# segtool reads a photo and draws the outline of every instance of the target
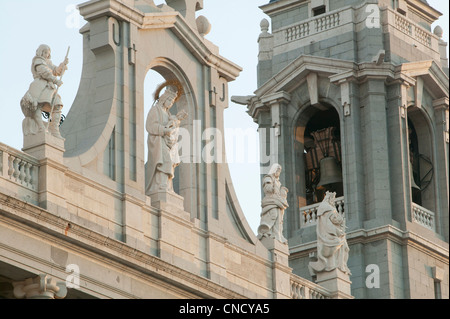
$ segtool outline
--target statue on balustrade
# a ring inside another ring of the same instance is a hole
[[[47,129],[49,133],[56,137],[61,138],[59,127],[61,119],[61,113],[63,106],[58,90],[63,83],[61,80],[63,74],[67,69],[68,57],[58,66],[53,65],[51,58],[51,48],[47,45],[43,44],[37,49],[36,54],[32,61],[31,71],[34,79],[25,95],[22,99],[20,104],[25,117],[22,125],[24,136],[34,135]],[[45,126],[42,117],[42,112],[47,112],[50,116],[48,127]]]
[[[170,109],[182,94],[183,90],[180,83],[176,81],[162,83],[155,93],[155,103],[148,114],[146,122],[146,129],[148,133],[148,160],[146,168],[146,194],[149,195],[156,192],[161,191],[173,192],[173,181],[175,168],[180,164],[180,159],[178,151],[178,133],[181,121],[187,117],[186,111],[181,111],[176,115],[170,114]],[[165,88],[164,93],[160,96],[160,92]]]
[[[265,195],[262,201],[262,209],[260,226],[258,228],[258,238],[261,239],[264,237],[273,238],[284,244],[287,244],[287,240],[283,235],[283,224],[284,212],[289,206],[287,200],[288,189],[282,186],[279,180],[282,168],[279,164],[274,164],[271,168],[268,175],[266,175],[263,179],[262,187]]]
[[[338,213],[335,204],[335,199],[336,193],[327,192],[324,199],[319,206],[317,212],[317,255],[318,261],[309,263],[309,268],[312,273],[331,271],[335,269],[339,269],[344,273],[350,275],[350,271],[347,265],[349,250],[346,238],[346,229],[345,220],[342,215]]]

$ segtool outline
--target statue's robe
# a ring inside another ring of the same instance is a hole
[[[310,268],[315,272],[331,271],[337,268],[344,272],[349,274],[350,272],[347,266],[349,248],[346,239],[344,221],[337,211],[336,208],[326,201],[324,201],[319,206],[317,213],[317,255],[318,261],[310,263]]]
[[[263,189],[265,196],[262,201],[262,208],[260,225],[258,228],[258,237],[261,238],[265,236],[274,238],[283,243],[288,243],[282,233],[283,227],[283,218],[285,209],[289,206],[286,199],[281,194],[281,183],[274,176],[269,174],[264,177],[263,182]]]
[[[173,179],[174,175],[174,169],[170,153],[171,150],[164,140],[164,129],[168,122],[169,122],[170,112],[161,107],[158,103],[152,107],[147,117],[146,124],[146,129],[148,133],[148,160],[146,170],[146,194],[148,195],[153,192],[159,190],[159,186],[156,179],[156,175],[157,171],[161,172],[168,175],[169,179]]]

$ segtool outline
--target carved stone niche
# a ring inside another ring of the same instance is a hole
[[[41,274],[36,277],[26,279],[23,281],[13,283],[14,290],[13,291],[14,296],[19,299],[62,299],[66,297],[67,293],[67,288],[65,282],[58,282],[53,278],[52,278],[47,275]]]

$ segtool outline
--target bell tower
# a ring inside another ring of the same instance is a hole
[[[448,61],[441,27],[430,27],[442,14],[423,0],[338,1],[316,0],[306,1],[273,0],[260,7],[271,19],[262,21],[259,40],[258,87],[253,96],[247,98],[248,111],[260,128],[276,128],[277,133],[271,141],[270,150],[278,149],[275,160],[283,166],[281,181],[290,190],[285,218],[285,233],[290,249],[290,265],[296,274],[313,280],[306,267],[315,257],[317,207],[325,191],[337,192],[336,209],[345,217],[350,250],[349,267],[352,273],[352,294],[357,298],[435,298],[435,288],[448,292],[448,280],[435,278],[432,269],[444,269],[448,279],[449,201],[449,94]]]

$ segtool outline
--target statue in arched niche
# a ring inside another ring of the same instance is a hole
[[[35,56],[32,61],[31,71],[34,79],[25,95],[22,99],[20,103],[23,112],[25,116],[23,123],[23,132],[25,136],[32,135],[47,130],[42,120],[42,111],[50,113],[50,121],[47,128],[49,133],[56,137],[61,138],[59,127],[61,119],[61,113],[63,106],[61,99],[58,93],[58,89],[63,83],[58,76],[62,77],[63,74],[67,68],[68,60],[67,55],[63,62],[58,66],[53,65],[51,58],[51,50],[48,45],[42,44],[37,50]]]
[[[267,175],[263,179],[263,183],[262,187],[265,195],[262,201],[262,209],[260,226],[258,228],[258,238],[261,239],[265,237],[276,239],[282,243],[287,244],[287,240],[283,235],[283,222],[285,209],[289,207],[287,200],[288,189],[282,186],[279,180],[282,168],[279,164],[274,164]]]
[[[345,219],[337,211],[335,204],[335,199],[336,193],[327,192],[324,199],[319,206],[317,212],[317,255],[318,261],[309,263],[309,268],[312,273],[326,272],[338,269],[344,273],[350,275],[350,271],[347,265],[349,254],[349,249],[346,238],[346,230]]]
[[[148,161],[146,171],[146,194],[148,195],[160,191],[173,192],[173,181],[175,168],[180,164],[180,158],[178,152],[178,132],[181,121],[187,117],[186,111],[181,111],[176,115],[170,114],[170,109],[181,96],[183,92],[181,84],[177,81],[169,81],[159,86],[155,93],[155,102],[147,117],[146,124],[146,129],[148,133]],[[164,93],[160,96],[161,91],[165,88]]]

